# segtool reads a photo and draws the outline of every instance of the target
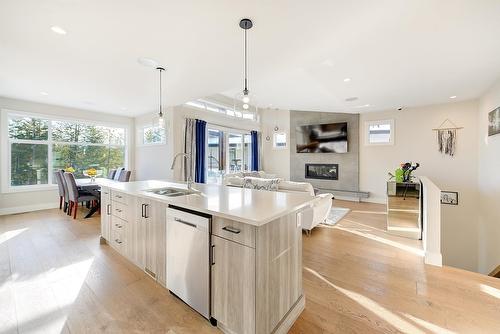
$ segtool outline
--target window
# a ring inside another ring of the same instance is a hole
[[[55,120],[48,117],[14,114],[7,114],[8,135],[6,140],[7,146],[6,151],[8,155],[6,173],[3,177],[10,190],[36,188],[44,185],[49,186],[56,182],[52,175],[55,170],[70,167],[75,169],[75,177],[79,178],[84,177],[83,172],[89,168],[94,168],[106,175],[109,169],[125,166],[126,144],[126,133],[125,128],[96,125],[70,120]]]
[[[146,126],[143,128],[142,135],[142,143],[145,145],[152,145],[165,144],[165,129],[161,127],[157,126]]]
[[[202,99],[197,99],[199,100],[191,101],[184,104],[191,107],[221,114],[234,118],[240,118],[249,120],[253,121],[257,121],[257,116],[255,112],[247,111],[236,110],[232,107],[224,105],[220,103],[206,100]]]
[[[367,121],[365,124],[365,145],[392,145],[394,142],[394,120],[383,120],[379,121]]]
[[[278,132],[273,134],[273,148],[278,149],[285,149],[287,145],[287,139],[286,132]]]

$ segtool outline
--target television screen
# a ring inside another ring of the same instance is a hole
[[[296,149],[297,153],[347,153],[348,151],[347,122],[337,123],[297,126],[296,129]]]

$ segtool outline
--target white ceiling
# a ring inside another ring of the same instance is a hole
[[[157,108],[157,72],[137,63],[137,57],[149,57],[157,60],[168,69],[164,76],[166,105],[176,105],[189,100],[222,92],[231,95],[242,88],[242,32],[238,25],[240,17],[251,17],[255,23],[249,33],[250,61],[250,89],[255,95],[259,106],[290,109],[357,112],[448,102],[449,96],[456,95],[458,100],[476,98],[500,76],[500,0],[442,0],[342,1],[264,0],[250,1],[228,0],[177,0],[106,0],[0,0],[0,96],[10,97],[131,116],[153,111]],[[49,28],[55,25],[65,28],[67,35],[58,35]],[[346,102],[348,97],[358,97],[358,101]],[[347,83],[342,79],[351,78]]]

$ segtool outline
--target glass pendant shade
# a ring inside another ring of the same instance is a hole
[[[234,96],[234,108],[235,116],[241,117],[243,116],[239,114],[243,114],[248,113],[256,114],[257,110],[257,100],[255,96],[249,93],[245,94],[242,91]]]

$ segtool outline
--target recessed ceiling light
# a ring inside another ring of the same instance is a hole
[[[48,96],[49,94],[46,92],[42,91],[41,93],[40,91],[40,95],[44,96]]]
[[[141,57],[137,59],[138,63],[139,63],[144,66],[150,67],[154,67],[155,68],[159,66],[159,64],[156,60],[149,58],[145,57]]]
[[[346,82],[350,82],[351,80],[351,78],[346,78],[342,81]]]
[[[449,97],[450,99],[454,99],[458,96],[454,95]]]
[[[364,107],[369,107],[371,105],[369,104],[365,104]]]
[[[53,32],[58,34],[63,35],[67,34],[66,30],[65,30],[62,28],[58,26],[52,26],[51,29]]]
[[[122,107],[120,108],[122,111],[126,111],[128,109],[126,107]]]

